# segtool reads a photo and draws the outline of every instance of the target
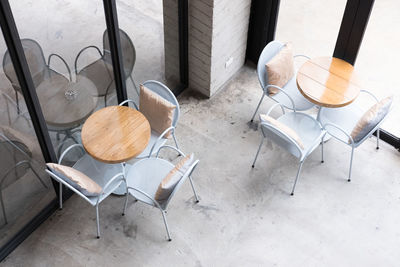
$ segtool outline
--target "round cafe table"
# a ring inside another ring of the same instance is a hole
[[[332,57],[318,57],[309,60],[302,65],[297,74],[297,86],[302,95],[308,100],[316,105],[331,108],[336,108],[345,106],[353,102],[358,97],[361,88],[359,79],[352,65],[343,60]]]
[[[151,131],[150,124],[143,114],[136,110],[125,106],[111,106],[101,109],[92,114],[83,125],[81,135],[83,145],[88,154],[98,161],[111,164],[122,163],[123,172],[125,176],[125,162],[139,155],[147,146],[150,139]],[[125,194],[126,188],[121,187],[114,193],[119,194]]]

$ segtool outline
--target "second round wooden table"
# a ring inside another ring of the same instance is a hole
[[[358,97],[361,88],[360,81],[352,65],[341,59],[329,57],[318,57],[307,61],[300,68],[297,75],[297,86],[302,95],[311,102],[319,106],[334,108],[343,107],[353,102]]]

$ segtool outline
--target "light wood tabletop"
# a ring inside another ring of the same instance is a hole
[[[80,124],[94,111],[97,105],[97,90],[94,84],[88,79],[83,77],[76,82],[70,82],[66,79],[57,77],[53,75],[53,77],[46,80],[39,85],[36,90],[44,117],[47,124],[51,126],[62,128],[70,128]],[[65,92],[68,90],[73,90],[77,93],[74,99],[68,99]]]
[[[88,154],[99,161],[107,163],[118,163],[125,162],[139,155],[146,147],[150,139],[151,131],[150,124],[143,114],[136,110],[125,106],[111,106],[101,109],[92,114],[83,125],[81,135],[83,145]]]
[[[307,61],[300,68],[297,75],[297,85],[299,90],[306,99],[315,104],[321,106],[333,108],[342,107],[352,103],[358,96],[360,92],[361,86],[360,80],[357,75],[352,65],[341,59],[329,57],[318,57]]]

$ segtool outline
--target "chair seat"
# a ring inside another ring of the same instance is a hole
[[[148,144],[144,151],[137,156],[136,159],[140,159],[148,157],[151,149],[154,144],[156,143],[157,139],[160,135],[159,133],[152,130],[151,132],[151,136]],[[159,148],[165,144],[167,140],[166,138],[163,138],[159,140],[159,141],[156,145],[153,150],[153,154],[157,152]]]
[[[128,187],[132,187],[140,190],[144,192],[154,199],[159,185],[163,179],[174,167],[174,165],[167,161],[159,158],[146,158],[135,163],[131,167],[127,173],[127,181]],[[132,196],[139,200],[148,204],[154,206],[154,203],[148,198],[134,190],[130,189],[129,192]],[[159,204],[164,208],[163,203]]]
[[[80,75],[85,77],[91,80],[95,85],[98,91],[98,96],[102,97],[106,95],[107,89],[108,87],[112,87],[112,84],[114,79],[113,75],[112,66],[111,66],[101,58],[83,68],[79,73],[78,76]],[[111,94],[115,88],[114,86],[108,90],[108,94]]]
[[[294,75],[294,77],[282,88],[293,100],[297,111],[303,111],[311,109],[314,105],[314,104],[310,102],[299,92],[296,81],[296,75]],[[292,103],[284,93],[280,92],[274,95],[269,95],[272,99],[279,103],[280,103],[289,109],[293,109],[292,107]]]
[[[74,169],[78,170],[86,175],[96,182],[100,187],[104,188],[107,182],[118,173],[122,172],[122,168],[121,164],[109,164],[103,163],[94,159],[87,154],[86,154],[76,162],[73,166]],[[119,181],[115,181],[115,185],[110,185],[108,191],[102,196],[100,201],[114,191],[118,186]],[[88,197],[92,205],[96,205],[97,197]],[[129,170],[130,166],[128,163],[126,166],[126,172],[130,171]]]
[[[323,131],[320,125],[316,120],[309,116],[309,115],[297,112],[289,112],[276,119],[281,122],[295,131],[302,141],[304,147],[302,150],[302,154],[301,159],[303,159],[306,153],[310,148],[314,148],[319,145],[320,141],[319,139]]]
[[[325,123],[331,123],[337,125],[343,129],[346,133],[350,135],[353,129],[359,120],[364,114],[365,110],[355,103],[353,103],[341,108],[322,108],[319,114],[319,120],[323,126]],[[330,127],[328,131],[338,138],[346,143],[348,142],[348,137],[338,129]]]

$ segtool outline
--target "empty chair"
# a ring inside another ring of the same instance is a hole
[[[285,113],[284,105],[277,103],[269,109],[266,115],[260,115],[260,121],[262,138],[254,160],[252,165],[253,169],[257,159],[265,138],[268,138],[278,145],[285,149],[290,153],[299,159],[299,166],[296,177],[291,194],[293,196],[296,185],[298,179],[304,162],[307,158],[319,145],[325,133],[319,122],[309,115],[307,114],[296,112],[291,112]],[[279,118],[275,119],[269,116],[272,110],[279,105],[283,113]],[[323,149],[323,143],[322,145],[322,151]]]
[[[105,164],[95,160],[86,154],[75,163],[72,168],[62,165],[61,164],[65,156],[75,148],[79,148],[85,153],[83,146],[79,144],[74,144],[67,148],[61,155],[57,164],[48,163],[46,171],[54,179],[59,183],[59,205],[62,210],[62,185],[67,187],[85,200],[96,209],[97,237],[98,239],[100,236],[99,211],[99,204],[106,198],[125,181],[125,178],[120,164]]]
[[[391,108],[393,97],[388,97],[380,101],[371,93],[365,90],[361,90],[359,96],[353,103],[341,108],[329,108],[321,107],[318,116],[321,123],[329,135],[351,147],[351,151],[350,164],[348,176],[348,181],[351,181],[352,168],[354,149],[361,145],[362,143],[376,131],[377,133],[377,149],[379,149],[379,128],[381,124],[387,116]]]
[[[33,167],[33,157],[36,157],[41,151],[36,150],[37,146],[25,135],[9,127],[1,126],[0,129],[0,153],[1,157],[0,166],[0,199],[4,221],[6,225],[8,223],[5,205],[4,206],[3,190],[12,185],[19,179],[22,178],[30,169],[36,179],[46,188],[48,187]]]
[[[172,198],[182,185],[188,177],[189,178],[196,202],[199,202],[197,194],[195,190],[191,176],[199,161],[194,159],[193,154],[185,156],[183,152],[172,146],[162,146],[158,151],[155,158],[149,158],[143,159],[133,164],[127,174],[127,185],[129,194],[127,194],[124,209],[124,215],[126,211],[129,195],[132,195],[136,200],[152,206],[158,208],[161,212],[166,229],[169,242],[171,238],[166,217],[168,205]],[[169,148],[173,149],[183,156],[180,162],[174,166],[173,164],[166,160],[158,158],[159,151],[164,148]]]
[[[265,96],[269,97],[275,101],[282,104],[286,108],[291,110],[295,107],[297,111],[304,111],[312,108],[314,105],[302,96],[297,87],[296,80],[296,70],[294,70],[293,61],[289,62],[280,62],[283,64],[290,64],[287,66],[282,66],[282,68],[293,68],[293,77],[288,77],[288,82],[281,87],[280,87],[275,84],[271,83],[270,78],[266,70],[266,64],[270,62],[285,46],[286,44],[282,43],[278,41],[272,41],[264,48],[259,58],[257,66],[257,71],[258,77],[261,87],[263,91],[261,98],[253,115],[250,122],[252,122]],[[292,58],[301,57],[307,57],[303,55],[296,55]]]
[[[78,80],[80,75],[84,76],[92,81],[96,86],[98,90],[98,97],[104,97],[105,107],[107,104],[107,96],[115,91],[115,85],[109,41],[107,29],[105,30],[103,36],[103,52],[96,46],[92,45],[85,47],[79,51],[75,59],[74,65],[76,74]],[[133,70],[136,59],[136,51],[133,42],[125,32],[120,29],[119,32],[122,52],[124,72],[126,79],[130,79],[138,95],[139,94],[132,75]],[[79,70],[78,67],[78,60],[82,53],[89,49],[95,49],[99,54],[100,58]]]
[[[171,104],[175,106],[175,107],[172,111],[170,124],[161,130],[156,131],[154,128],[155,125],[150,117],[157,117],[164,116],[168,117],[167,113],[154,114],[158,109],[152,106],[146,106],[146,102],[141,100],[139,108],[133,100],[126,100],[120,103],[121,106],[127,103],[133,103],[134,107],[143,113],[149,121],[152,129],[151,133],[151,137],[147,147],[141,154],[135,158],[141,159],[139,158],[149,157],[155,153],[160,147],[164,145],[167,140],[167,136],[170,134],[174,141],[176,148],[179,149],[175,133],[176,126],[179,120],[180,112],[179,104],[176,98],[170,89],[165,85],[160,82],[152,80],[150,80],[143,83],[143,86]],[[153,116],[149,116],[144,110],[145,109],[148,111],[156,110],[153,112],[151,112]],[[140,93],[140,99],[144,98],[144,94]],[[156,101],[157,105],[160,105],[162,101]]]
[[[24,52],[29,68],[35,87],[36,87],[45,80],[50,78],[58,80],[60,84],[65,84],[72,80],[70,69],[66,62],[60,55],[53,53],[49,55],[47,64],[41,46],[35,40],[29,39],[21,39],[21,41]],[[12,63],[10,55],[8,49],[4,55],[3,62],[3,69],[6,76],[10,81],[12,86],[15,91],[15,95],[18,115],[20,113],[19,100],[18,94],[22,92]],[[50,66],[51,60],[53,57],[57,57],[63,62],[66,67],[67,71],[69,75],[69,80],[63,75],[54,70]]]

